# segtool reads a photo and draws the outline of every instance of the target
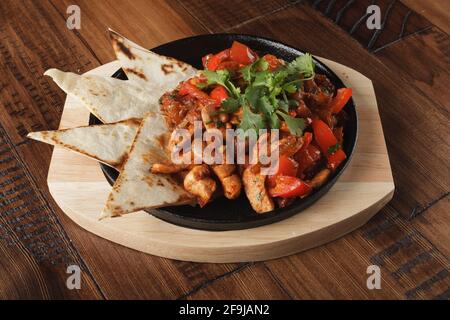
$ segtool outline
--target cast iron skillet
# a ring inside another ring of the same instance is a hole
[[[354,149],[357,138],[357,116],[354,102],[351,98],[344,109],[349,117],[344,128],[344,150],[348,157],[323,186],[317,189],[306,198],[297,200],[286,208],[280,208],[268,213],[258,214],[253,211],[244,193],[236,200],[229,200],[223,197],[215,200],[203,208],[186,205],[147,210],[149,213],[163,220],[185,227],[207,230],[213,230],[217,231],[243,229],[266,225],[289,217],[300,212],[315,202],[328,191],[347,166]],[[261,55],[268,53],[272,54],[287,61],[291,61],[298,56],[303,54],[303,51],[269,39],[254,36],[237,34],[206,34],[182,39],[167,43],[152,49],[156,53],[172,57],[188,63],[201,70],[201,57],[209,53],[215,53],[231,46],[234,40],[244,43]],[[325,74],[338,89],[344,87],[342,81],[326,66],[315,58],[316,73]],[[108,182],[112,185],[118,176],[118,171],[106,165],[100,164],[102,170]],[[112,77],[127,80],[125,73],[120,69]],[[90,124],[97,124],[102,123],[91,114]]]

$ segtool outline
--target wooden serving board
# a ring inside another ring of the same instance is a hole
[[[143,211],[100,221],[98,218],[111,188],[96,161],[59,147],[54,148],[48,175],[48,184],[50,192],[58,204],[67,215],[80,226],[93,233],[122,245],[151,254],[179,260],[220,263],[267,260],[292,254],[329,242],[363,225],[393,197],[394,185],[372,82],[360,73],[347,67],[326,59],[320,59],[336,73],[348,87],[352,87],[359,120],[359,131],[356,149],[349,165],[330,191],[309,208],[290,218],[273,224],[251,229],[230,231],[206,231],[184,228],[160,220]],[[67,97],[59,128],[66,128],[88,124],[89,112],[77,100]],[[110,77],[120,67],[116,60],[88,72]]]

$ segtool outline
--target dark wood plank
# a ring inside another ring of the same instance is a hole
[[[188,11],[210,32],[220,32],[227,31],[234,27],[244,24],[264,16],[269,15],[281,10],[288,8],[302,0],[259,0],[241,1],[237,0],[227,1],[216,1],[178,0],[179,3]]]
[[[445,121],[449,115],[448,108],[449,92],[445,85],[449,80],[448,70],[449,64],[448,58],[450,51],[450,40],[447,34],[434,27],[424,27],[428,24],[414,12],[410,13],[404,6],[395,4],[400,7],[405,17],[409,15],[405,23],[402,41],[391,41],[375,50],[377,56],[389,69],[394,70],[404,82],[411,83],[426,97],[430,100],[443,116],[440,120],[433,117],[428,122],[428,116],[423,114],[424,121],[420,120],[420,127],[425,120],[427,128],[442,127],[439,121]],[[405,216],[412,215],[415,209],[419,209],[450,191],[448,161],[441,161],[437,159],[445,159],[448,152],[447,143],[434,145],[434,141],[428,140],[436,151],[431,158],[422,157],[426,162],[416,164],[430,171],[430,175],[440,177],[435,181],[440,184],[441,193],[437,193],[431,198],[426,199],[421,197],[428,189],[428,185],[421,185],[414,176],[410,175],[411,166],[400,166],[402,183],[398,183],[397,194],[401,194],[412,205],[415,201],[417,206],[406,206],[404,201],[400,202],[397,208],[403,211]],[[337,2],[326,8],[323,4],[317,7],[328,17],[349,33],[349,24],[345,24],[345,20],[352,21],[349,17],[342,19],[345,12],[353,11],[354,3],[343,1],[347,6],[343,12]],[[392,13],[387,25],[392,27],[383,30],[383,34],[396,32],[392,25],[398,25],[399,18],[395,19]],[[436,246],[443,242],[435,236],[446,234],[440,230],[440,225],[436,225],[436,232],[432,237]],[[435,134],[445,136],[444,141],[448,139],[448,132],[444,129]],[[416,2],[418,7],[425,6],[425,2]],[[352,33],[361,43],[365,44],[358,35]],[[427,234],[431,236],[430,225],[427,225]],[[442,15],[446,15],[445,8],[441,6]],[[435,4],[429,6],[436,12]],[[405,186],[416,185],[414,189]],[[338,14],[332,11],[338,8]],[[391,23],[394,19],[398,23]],[[440,216],[446,213],[441,211]],[[417,109],[412,111],[417,114]],[[412,36],[406,37],[409,33]],[[441,239],[445,241],[445,236]],[[410,112],[410,108],[406,109]]]
[[[331,19],[349,33],[363,45],[371,50],[376,50],[386,45],[418,31],[423,30],[431,26],[430,22],[398,1],[386,0],[377,1],[383,17],[381,30],[369,30],[366,26],[367,17],[366,12],[367,8],[374,1],[368,0],[344,0],[322,1],[313,0],[299,1],[275,1],[271,0],[263,1],[243,1],[234,0],[223,2],[218,0],[214,1],[201,2],[193,0],[180,0],[181,4],[208,29],[215,32],[230,30],[262,17],[269,16],[281,10],[286,9],[297,4],[306,4],[321,12],[327,17]],[[296,27],[293,23],[286,31]]]
[[[450,2],[445,0],[424,1],[412,0],[401,0],[404,4],[413,10],[425,17],[436,26],[445,32],[445,33],[450,34]]]
[[[270,271],[265,268],[263,264],[259,263],[255,265],[245,265],[236,272],[231,273],[224,277],[216,279],[216,281],[193,292],[186,298],[189,300],[216,299],[248,300],[259,299],[290,299],[290,297],[284,289],[280,286],[272,275]]]
[[[376,53],[376,55],[388,68],[397,72],[407,81],[420,91],[422,95],[434,103],[434,105],[444,113],[449,115],[449,111],[450,91],[446,85],[450,79],[449,69],[450,63],[450,37],[438,29],[434,27],[411,36]],[[448,180],[450,172],[442,172]]]
[[[110,40],[106,29],[110,28],[149,48],[184,37],[206,32],[207,31],[174,0],[165,1],[161,0],[148,1],[144,0],[135,0],[129,3],[125,3],[121,0],[107,0],[99,1],[79,0],[75,1],[67,0],[50,0],[61,15],[65,16],[66,8],[72,4],[78,4],[82,13],[82,28],[76,32],[91,49],[102,64],[115,59],[114,53],[111,49]]]
[[[25,164],[21,160],[7,136],[5,129],[0,124],[0,261],[0,299],[21,299],[80,298],[87,299],[102,298],[101,292],[99,291],[93,278],[59,223],[55,214],[49,207],[41,193],[36,187]],[[82,269],[81,278],[82,285],[80,290],[69,290],[66,286],[67,275],[66,268],[70,265],[77,265]]]
[[[450,257],[450,250],[449,246],[450,240],[450,234],[448,230],[450,229],[450,197],[448,194],[441,199],[436,199],[437,202],[431,203],[429,208],[426,206],[418,209],[417,215],[414,219],[413,223],[415,227],[433,243],[436,248],[440,251],[448,258]]]
[[[450,81],[449,69],[450,41],[449,35],[434,27],[394,44],[376,53],[377,57],[392,70],[396,70],[401,76],[405,78],[407,83],[412,84],[424,96],[432,102],[434,106],[449,118],[449,107],[450,95],[446,84]],[[432,145],[437,152],[437,157],[433,157],[421,164],[427,167],[431,167],[430,173],[438,178],[442,186],[442,193],[436,194],[434,198],[428,201],[419,203],[410,211],[410,218],[421,215],[413,224],[449,258],[448,240],[448,220],[450,209],[446,196],[450,191],[450,164],[445,160],[448,156],[448,145]],[[412,188],[405,188],[399,191],[405,193],[412,199],[419,199],[424,190],[427,186]],[[425,122],[427,127],[440,126],[439,124],[428,120],[424,113],[424,120],[420,122],[419,127]],[[448,130],[437,133],[443,135],[447,142],[450,137]],[[404,168],[405,178],[410,168]],[[429,211],[422,214],[425,209]]]
[[[432,298],[442,293],[450,284],[450,277],[445,276],[439,281],[431,283],[428,290],[417,289],[418,284],[432,279],[434,275],[450,267],[444,255],[431,244],[416,230],[407,223],[388,206],[375,218],[362,228],[336,241],[306,252],[282,259],[265,263],[287,288],[289,292],[294,298],[305,299],[378,299]],[[366,272],[369,265],[379,265],[381,272],[381,290],[369,290],[366,285],[368,276]]]
[[[409,35],[425,29],[431,26],[430,22],[400,2],[395,0],[381,0],[375,2],[371,0],[360,0],[356,1],[352,0],[323,1],[307,0],[306,3],[324,14],[324,15],[342,28],[365,47],[372,51],[375,51],[391,43],[399,40]],[[380,6],[381,17],[381,30],[368,30],[366,23],[368,18],[367,7],[373,4]]]
[[[61,109],[61,95],[50,93],[49,85],[39,75],[49,64],[58,63],[64,65],[71,63],[73,68],[86,66],[87,62],[81,52],[77,59],[70,57],[76,48],[67,44],[66,39],[40,31],[55,29],[54,22],[51,18],[52,8],[47,2],[39,3],[23,2],[7,3],[3,1],[0,5],[2,16],[0,20],[0,66],[2,74],[0,93],[3,108],[0,109],[0,158],[1,212],[2,256],[11,257],[2,263],[2,290],[5,298],[102,298],[101,293],[96,286],[95,281],[62,227],[54,210],[49,207],[46,196],[42,191],[45,179],[45,171],[37,166],[31,170],[27,162],[23,161],[23,155],[16,146],[24,142],[24,137],[28,131],[47,127],[56,128]],[[66,287],[66,267],[71,264],[78,264],[82,269],[82,289],[69,291]],[[24,280],[25,287],[11,287],[15,278]],[[39,156],[50,156],[48,147],[46,152],[36,152],[36,162],[40,161]],[[37,34],[28,33],[33,25]]]

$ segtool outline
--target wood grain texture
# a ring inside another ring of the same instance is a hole
[[[293,5],[300,2],[300,0],[257,0],[241,1],[237,0],[227,1],[219,1],[215,0],[211,1],[181,0],[176,0],[210,32],[220,32],[227,31],[238,26],[267,15],[289,8]]]
[[[356,1],[348,0],[327,1],[307,0],[306,2],[312,7],[322,13],[347,32],[362,45],[370,51],[376,51],[407,36],[428,28],[431,26],[430,22],[400,2],[395,0],[382,0],[378,1],[366,0],[360,0]],[[380,9],[381,17],[381,29],[376,29],[370,30],[367,26],[366,22],[370,15],[367,12],[367,7],[375,3]]]
[[[158,0],[147,1],[143,0],[106,0],[98,1],[80,0],[76,1],[66,0],[50,0],[61,15],[65,15],[66,8],[70,5],[76,3],[80,8],[83,17],[82,28],[76,32],[95,54],[99,61],[103,64],[116,59],[111,49],[110,40],[106,30],[110,28],[129,37],[132,41],[137,41],[150,48],[171,41],[198,33],[204,33],[205,29],[200,25],[173,0],[168,1]]]
[[[46,170],[41,165],[37,165],[41,159],[50,157],[50,149],[44,146],[32,150],[22,141],[27,131],[47,127],[57,127],[60,110],[58,104],[62,96],[51,94],[51,87],[40,75],[40,71],[49,63],[81,68],[88,63],[82,54],[83,47],[67,46],[69,40],[56,32],[33,35],[27,32],[32,28],[50,30],[55,22],[55,11],[46,3],[16,2],[12,3],[0,2],[0,9],[3,17],[0,21],[0,65],[2,76],[0,87],[1,106],[0,111],[0,169],[1,198],[0,202],[1,218],[1,255],[10,258],[2,260],[1,282],[12,287],[2,287],[1,298],[101,298],[101,294],[87,268],[60,223],[56,212],[49,204],[48,195],[45,191]],[[82,290],[67,290],[66,285],[66,267],[71,264],[78,264],[82,269],[82,280],[84,285]],[[70,54],[72,50],[80,50],[79,59],[74,59]],[[24,160],[26,154],[33,156],[28,161]],[[12,15],[17,19],[4,19]]]
[[[217,279],[210,285],[192,292],[187,298],[189,300],[216,299],[228,299],[239,300],[244,299],[248,300],[259,299],[265,299],[286,300],[290,299],[289,294],[278,284],[276,279],[271,275],[270,271],[265,268],[263,264],[251,265],[243,265],[237,274],[236,272],[230,274],[225,277]]]
[[[436,199],[436,203],[431,203],[427,206],[419,208],[416,216],[413,221],[414,226],[431,242],[433,243],[435,247],[447,257],[450,257],[450,249],[448,245],[450,242],[450,235],[449,231],[450,227],[450,198],[448,194],[439,199]]]
[[[450,2],[446,0],[423,1],[419,0],[401,0],[404,4],[413,10],[420,14],[426,18],[432,23],[446,33],[450,35]]]

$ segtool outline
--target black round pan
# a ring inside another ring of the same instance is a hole
[[[237,200],[229,200],[223,197],[215,200],[202,208],[189,206],[177,206],[148,210],[149,213],[161,219],[180,226],[198,229],[221,231],[251,228],[269,224],[285,219],[301,212],[320,198],[330,189],[347,166],[354,150],[357,138],[357,116],[353,99],[347,103],[344,109],[349,118],[344,127],[344,143],[343,148],[346,154],[347,158],[323,186],[316,190],[304,199],[298,199],[287,207],[275,209],[274,211],[258,215],[251,207],[244,193]],[[270,53],[287,61],[291,61],[305,52],[273,40],[249,35],[233,34],[209,34],[186,38],[167,43],[152,49],[156,53],[172,57],[190,64],[201,70],[201,57],[209,53],[215,53],[231,46],[232,42],[236,40],[245,44],[260,54]],[[316,73],[325,74],[338,89],[344,87],[343,82],[325,65],[315,58],[316,68]],[[100,165],[109,183],[113,184],[119,174],[116,170],[101,163]],[[125,80],[127,79],[122,70],[118,70],[113,77]],[[98,119],[91,115],[90,124],[101,123]]]

